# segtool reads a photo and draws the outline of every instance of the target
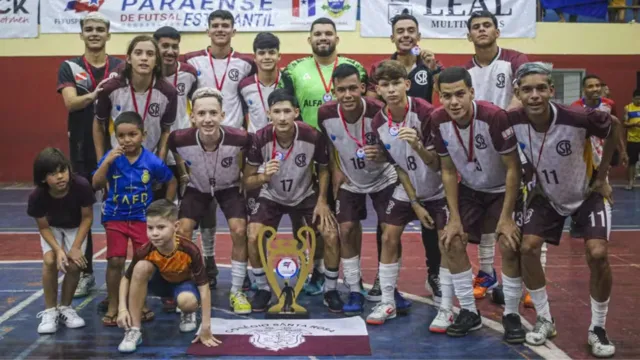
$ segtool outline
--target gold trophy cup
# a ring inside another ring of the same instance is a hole
[[[297,303],[297,299],[308,276],[313,268],[316,243],[315,231],[310,226],[303,226],[297,230],[297,239],[276,239],[277,233],[273,227],[263,226],[260,231],[258,238],[258,245],[260,257],[268,282],[278,301],[275,305],[271,306],[267,312],[265,317],[269,319],[301,319],[310,318],[307,310]],[[281,288],[278,278],[284,279],[284,286]],[[290,284],[295,278],[295,285]]]

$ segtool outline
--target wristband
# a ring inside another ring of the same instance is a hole
[[[128,309],[120,309],[118,313],[124,312],[128,312]]]
[[[416,199],[412,199],[414,200],[410,200],[410,204],[413,206],[414,204],[418,204],[420,202]]]

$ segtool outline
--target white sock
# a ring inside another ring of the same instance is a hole
[[[318,259],[314,260],[314,269],[322,274],[324,274],[325,270],[324,261],[323,259]]]
[[[440,267],[439,277],[441,288],[442,295],[441,300],[440,309],[452,311],[454,292],[453,279],[449,269],[444,268]]]
[[[480,270],[492,276],[493,276],[493,268],[495,255],[496,239],[496,233],[492,234],[483,234],[478,248],[478,255]]]
[[[265,290],[270,291],[270,288],[263,268],[254,268],[253,267],[252,272],[254,276],[256,284],[259,290]]]
[[[325,268],[324,273],[325,280],[324,287],[324,291],[325,293],[329,291],[336,290],[337,288],[337,282],[339,275],[339,268],[335,269],[333,269]]]
[[[457,274],[451,274],[453,282],[453,286],[455,294],[459,301],[461,308],[466,309],[473,313],[477,313],[473,291],[473,278],[472,269],[467,270]]]
[[[547,255],[547,244],[548,243],[544,242],[541,247],[541,253],[540,260],[542,267],[543,271],[547,270],[546,269]]]
[[[247,262],[241,262],[233,260],[232,259],[231,264],[232,265],[231,270],[232,280],[231,293],[235,293],[241,291],[242,287],[247,271]]]
[[[396,286],[399,272],[399,268],[398,263],[387,264],[379,263],[379,270],[380,284],[382,295],[381,303],[395,304],[394,293]]]
[[[505,307],[503,315],[513,314],[511,313],[519,314],[519,303],[521,298],[522,292],[522,277],[513,278],[509,277],[502,273],[503,291],[504,293]]]
[[[200,232],[201,234],[202,247],[203,251],[203,256],[207,257],[211,257],[215,256],[215,240],[216,228],[215,227],[211,228],[201,228]]]
[[[596,326],[600,327],[605,328],[606,318],[608,311],[608,306],[610,299],[608,299],[604,302],[598,302],[591,296],[591,309],[592,315],[591,324],[589,330],[591,331]]]
[[[542,317],[547,320],[552,321],[552,317],[550,313],[550,309],[547,296],[546,287],[544,286],[541,288],[536,290],[526,289],[528,290],[535,307],[537,315],[538,316]]]
[[[347,259],[343,258],[341,260],[343,266],[343,270],[344,280],[346,284],[349,288],[351,292],[361,292],[360,277],[360,267],[359,256],[355,256],[355,257]]]

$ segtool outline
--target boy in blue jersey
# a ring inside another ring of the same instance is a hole
[[[114,128],[119,146],[113,149],[103,156],[93,177],[93,187],[98,190],[108,185],[108,196],[104,203],[102,221],[106,231],[107,243],[107,258],[108,264],[106,278],[109,304],[108,309],[102,321],[105,326],[117,326],[118,294],[121,276],[126,261],[128,241],[130,238],[135,251],[148,242],[146,231],[146,209],[153,200],[152,183],[167,183],[166,199],[173,201],[177,187],[177,182],[171,171],[163,161],[151,152],[141,146],[145,135],[143,121],[138,112],[123,112],[115,119]],[[153,318],[153,313],[146,310],[143,314],[143,322]]]

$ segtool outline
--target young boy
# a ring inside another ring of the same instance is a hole
[[[138,345],[142,344],[141,320],[147,289],[159,296],[164,297],[173,296],[181,313],[181,320],[179,328],[181,332],[190,332],[196,329],[196,312],[200,301],[202,305],[202,319],[201,330],[194,341],[200,341],[208,347],[220,345],[220,341],[213,337],[210,330],[211,310],[211,296],[207,277],[199,249],[191,240],[176,236],[178,225],[178,208],[170,201],[163,199],[153,202],[147,209],[147,234],[149,242],[136,252],[130,265],[120,283],[119,298],[118,325],[125,330],[125,336],[118,348],[120,352],[128,353],[136,351]]]
[[[85,178],[70,173],[71,164],[60,150],[52,148],[46,148],[39,153],[34,163],[34,182],[37,187],[31,194],[28,201],[27,215],[35,218],[41,235],[41,245],[43,252],[43,283],[45,310],[37,315],[43,319],[38,327],[39,334],[49,334],[57,332],[59,317],[68,328],[79,328],[85,326],[85,321],[77,315],[76,311],[70,307],[79,279],[81,270],[87,267],[88,259],[85,258],[86,238],[92,224],[95,199],[92,188]],[[62,286],[61,306],[57,307],[58,269],[66,274]]]
[[[145,223],[146,209],[153,199],[153,183],[167,183],[166,199],[173,200],[176,194],[177,182],[168,166],[150,151],[141,146],[145,135],[142,117],[136,112],[128,111],[120,114],[116,119],[114,125],[115,135],[119,146],[109,151],[100,161],[93,178],[94,189],[104,188],[108,183],[108,197],[104,204],[102,221],[106,231],[108,264],[106,278],[109,303],[108,309],[102,321],[105,326],[116,326],[118,303],[118,289],[127,254],[128,239],[131,239],[135,251],[148,242]],[[153,319],[153,312],[145,312],[144,320]]]

